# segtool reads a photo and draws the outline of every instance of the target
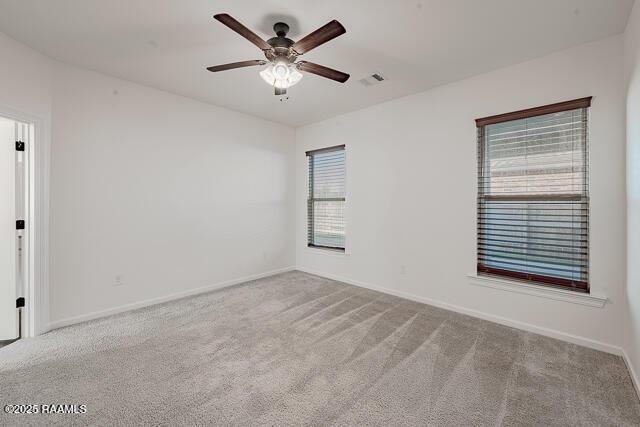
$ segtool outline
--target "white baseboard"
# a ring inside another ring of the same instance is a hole
[[[622,357],[629,371],[636,392],[640,397],[640,382],[637,376],[632,362],[623,348],[591,339],[570,334],[491,314],[436,300],[361,282],[343,277],[325,273],[299,266],[279,269],[231,280],[155,298],[59,320],[50,323],[48,330],[51,330],[78,323],[178,299],[199,294],[290,271],[297,270],[360,287],[392,295],[468,315],[474,317],[576,344],[617,355]]]
[[[532,324],[495,315],[440,301],[378,286],[364,283],[350,279],[309,269],[304,267],[298,266],[296,270],[357,286],[434,306],[496,323],[564,341],[624,357],[624,350],[617,346],[551,329],[534,325]]]
[[[184,291],[174,293],[164,296],[127,304],[116,307],[62,319],[50,322],[48,330],[51,330],[78,323],[132,310],[162,303],[215,290],[270,276],[277,274],[294,270],[294,267],[288,267],[235,279],[219,283]]]
[[[633,384],[637,395],[640,399],[640,382],[637,376],[632,362],[625,350],[621,349],[622,353],[621,355],[628,369]]]

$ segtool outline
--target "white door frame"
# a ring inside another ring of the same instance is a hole
[[[0,105],[0,116],[30,125],[31,133],[30,141],[26,141],[25,155],[27,159],[28,170],[26,179],[27,207],[25,218],[25,230],[27,235],[23,250],[26,260],[25,283],[24,295],[25,299],[25,307],[23,311],[23,337],[32,337],[47,332],[49,327],[49,274],[48,270],[49,260],[49,180],[50,154],[49,123],[42,118],[4,105]]]

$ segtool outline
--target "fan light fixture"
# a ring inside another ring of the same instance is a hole
[[[282,22],[278,22],[272,27],[277,36],[265,41],[227,13],[215,14],[214,18],[249,41],[260,49],[267,60],[253,60],[243,61],[208,67],[208,71],[215,72],[253,66],[268,66],[259,73],[263,80],[274,88],[274,94],[281,97],[281,101],[286,99],[287,89],[299,82],[303,76],[300,72],[310,73],[342,83],[346,82],[350,78],[349,74],[317,64],[306,61],[299,61],[298,57],[335,38],[345,33],[345,29],[337,20],[333,20],[304,37],[296,42],[286,37],[290,26]]]
[[[264,70],[260,72],[260,75],[266,83],[278,89],[286,89],[296,84],[302,79],[303,75],[299,72],[294,64],[287,64],[284,62],[277,62],[274,64],[269,64]]]

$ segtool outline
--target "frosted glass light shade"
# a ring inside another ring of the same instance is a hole
[[[260,75],[266,83],[279,89],[286,89],[294,85],[300,81],[303,76],[297,69],[294,64],[289,64],[288,68],[289,72],[283,77],[276,76],[274,73],[274,68],[273,64],[269,64],[264,70],[260,72]]]

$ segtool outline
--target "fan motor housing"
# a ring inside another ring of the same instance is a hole
[[[290,60],[295,59],[295,55],[290,47],[294,44],[294,41],[286,37],[290,27],[285,23],[279,22],[273,25],[273,29],[277,36],[269,39],[267,43],[274,48],[272,52],[265,51],[265,56],[272,61],[280,56]]]
[[[294,43],[294,41],[288,38],[284,37],[274,37],[268,40],[267,39],[267,43],[276,49],[282,48],[283,49],[289,49]]]
[[[278,46],[277,48],[275,45],[273,51],[264,51],[265,56],[269,61],[273,61],[280,57],[285,58],[290,61],[293,61],[296,57],[296,56],[292,49],[288,46]],[[268,43],[272,40],[269,40]]]

